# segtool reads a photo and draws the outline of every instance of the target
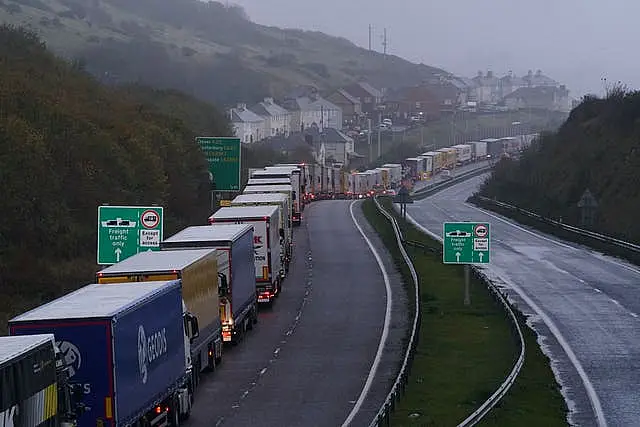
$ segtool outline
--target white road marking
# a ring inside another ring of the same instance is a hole
[[[599,426],[603,427],[607,427],[607,421],[606,421],[600,400],[589,378],[577,357],[556,325],[542,309],[518,286],[513,282],[500,278],[507,284],[516,291],[529,307],[535,311],[549,329],[563,349],[579,375],[584,386]],[[559,245],[567,247],[575,250],[575,248],[568,246],[545,237],[538,235],[501,218],[469,205],[465,204],[518,229],[535,236]],[[414,219],[411,215],[407,214],[407,219],[418,228],[429,235],[442,242],[442,238],[428,230]]]
[[[370,250],[374,256],[382,274],[385,283],[386,293],[386,309],[383,329],[376,354],[367,378],[359,397],[356,402],[351,411],[342,425],[342,427],[348,426],[353,420],[361,408],[368,393],[372,385],[374,379],[384,351],[389,331],[392,305],[392,296],[390,284],[390,280],[383,262],[379,254],[371,242],[356,219],[353,210],[353,206],[358,201],[353,201],[349,208],[351,217],[354,224],[366,242]]]

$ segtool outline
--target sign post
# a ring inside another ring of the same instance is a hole
[[[163,235],[163,208],[155,206],[149,207],[123,206],[114,206],[104,205],[98,207],[97,264],[102,265],[111,265],[119,262],[142,251],[159,250]]]
[[[470,305],[470,264],[490,264],[490,223],[460,222],[452,223],[443,223],[443,264],[465,264],[465,305]]]
[[[408,189],[406,187],[402,186],[398,192],[398,193],[393,199],[393,203],[400,203],[400,213],[402,218],[406,220],[406,214],[407,204],[413,204],[414,202],[410,194]]]
[[[216,200],[216,193],[231,192],[239,192],[241,184],[241,142],[240,138],[232,137],[197,137],[196,141],[205,155],[208,163],[208,169],[211,186],[211,192],[212,210],[215,210]]]

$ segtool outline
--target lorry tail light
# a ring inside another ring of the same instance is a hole
[[[160,406],[156,406],[155,410],[156,414],[160,414],[162,411],[162,407]]]

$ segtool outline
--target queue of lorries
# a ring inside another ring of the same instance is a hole
[[[458,144],[423,153],[418,156],[405,159],[404,163],[405,169],[405,176],[412,179],[428,179],[444,171],[450,171],[456,167],[491,158],[498,158],[516,155],[531,144],[538,134],[529,134],[498,138],[489,138],[478,141],[472,141],[462,144]]]
[[[188,417],[203,373],[214,370],[222,363],[226,344],[237,345],[258,321],[258,304],[273,305],[285,286],[293,251],[293,226],[301,223],[305,206],[316,195],[309,189],[322,188],[308,164],[268,166],[252,172],[247,186],[228,206],[219,209],[200,225],[188,227],[161,241],[159,250],[141,252],[96,272],[95,281],[77,290],[15,317],[9,321],[9,336],[0,337],[0,426],[41,426],[177,426]],[[331,175],[324,169],[321,181]]]
[[[250,178],[243,192],[210,216],[207,225],[190,226],[161,241],[159,250],[139,253],[97,272],[95,280],[77,290],[9,320],[9,336],[0,337],[0,427],[64,426],[73,427],[177,426],[190,415],[195,395],[204,373],[215,369],[222,363],[225,343],[236,345],[257,322],[259,304],[272,305],[284,289],[293,253],[293,226],[301,224],[304,208],[310,201],[326,198],[356,198],[389,192],[399,187],[404,179],[486,157],[491,142],[483,141],[426,153],[402,164],[389,164],[363,172],[347,172],[341,167],[310,164],[281,164],[250,171]]]

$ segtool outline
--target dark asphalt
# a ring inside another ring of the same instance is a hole
[[[386,300],[385,284],[373,254],[353,223],[349,211],[349,201],[321,201],[308,206],[304,213],[303,225],[295,230],[295,251],[290,273],[283,286],[283,292],[272,309],[261,310],[259,322],[243,343],[225,353],[223,364],[218,371],[207,376],[198,390],[192,416],[187,425],[193,427],[221,425],[236,426],[340,426],[351,411],[363,388],[377,351],[385,316]],[[352,425],[368,425],[391,386],[402,358],[401,343],[406,330],[406,309],[400,305],[406,301],[400,281],[387,254],[381,252],[394,288],[394,313],[386,348],[370,391]],[[371,243],[383,248],[376,235]],[[362,217],[358,219],[362,227],[367,225]],[[354,212],[361,215],[359,207]],[[404,314],[395,316],[396,311]]]
[[[640,424],[640,296],[640,270],[626,262],[599,254],[579,245],[564,242],[526,227],[507,222],[502,217],[479,210],[465,203],[466,198],[475,191],[486,175],[465,182],[408,206],[408,213],[419,223],[437,235],[441,235],[443,221],[482,221],[491,223],[491,265],[486,268],[486,273],[507,290],[520,309],[531,316],[530,321],[538,333],[543,348],[551,357],[556,375],[563,386],[563,393],[573,412],[570,417],[571,423],[582,426],[598,425],[597,405],[609,426],[628,426]]]

